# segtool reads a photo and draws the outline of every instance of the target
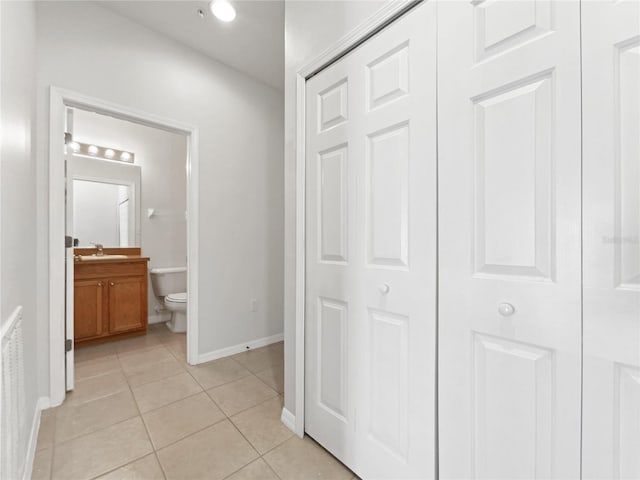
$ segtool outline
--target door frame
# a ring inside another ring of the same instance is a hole
[[[295,283],[295,364],[294,368],[295,382],[295,415],[283,407],[281,421],[300,437],[304,437],[305,399],[305,346],[306,246],[306,94],[306,82],[316,74],[336,62],[410,10],[424,2],[433,0],[400,0],[390,1],[341,39],[319,55],[308,62],[296,72],[296,244],[295,262],[296,266]]]
[[[196,126],[166,118],[100,99],[57,87],[51,85],[49,104],[50,108],[49,117],[49,273],[49,355],[50,374],[49,395],[51,406],[57,406],[63,402],[66,394],[65,381],[65,253],[63,242],[65,231],[65,190],[64,149],[65,111],[67,107],[78,108],[147,126],[187,136],[187,287],[189,294],[187,309],[187,363],[194,365],[198,363],[198,291],[199,169],[199,132]]]

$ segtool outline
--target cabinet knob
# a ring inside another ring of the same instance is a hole
[[[114,286],[115,285],[114,282],[109,282],[110,287],[111,286]]]
[[[97,286],[98,285],[100,287],[104,286],[103,285],[103,282],[98,282]]]
[[[512,315],[515,311],[515,310],[514,306],[508,303],[502,303],[498,305],[498,312],[503,316],[508,316]]]
[[[388,284],[384,283],[378,286],[378,288],[381,294],[388,294],[390,290],[390,286]]]

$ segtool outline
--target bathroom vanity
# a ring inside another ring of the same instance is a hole
[[[147,265],[150,258],[141,256],[141,248],[103,248],[103,255],[97,255],[97,248],[75,248],[74,253],[74,342],[76,347],[146,334],[148,315],[147,284]]]

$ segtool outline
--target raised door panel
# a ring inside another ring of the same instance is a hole
[[[408,186],[409,176],[409,123],[402,123],[368,135],[365,176],[366,180],[367,211],[366,216],[367,242],[366,246],[368,265],[375,267],[384,267],[407,268],[409,260],[408,230],[409,198]]]
[[[497,337],[474,334],[473,387],[473,438],[474,476],[478,478],[508,479],[525,478],[550,478],[552,470],[553,420],[553,400],[555,392],[553,351]]]
[[[74,337],[76,341],[79,341],[102,336],[106,333],[105,316],[105,304],[106,280],[79,280],[74,282]]]
[[[146,290],[146,281],[145,277],[132,277],[126,278],[111,279],[109,282],[109,333],[120,333],[144,328],[146,324],[146,303],[147,299]]]

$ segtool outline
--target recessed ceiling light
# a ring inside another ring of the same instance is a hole
[[[110,149],[106,149],[104,153],[104,156],[109,159],[113,158],[115,155],[115,154],[114,150]]]
[[[224,22],[230,22],[234,20],[236,16],[236,12],[234,7],[226,0],[213,0],[210,4],[210,9],[213,14],[220,20]]]
[[[94,145],[90,145],[87,150],[90,155],[97,155],[99,151],[98,147]]]
[[[71,149],[73,152],[77,152],[80,150],[80,146],[78,142],[72,142],[67,145],[71,148]]]
[[[131,154],[128,152],[122,152],[121,156],[120,154],[120,159],[123,161],[127,161],[127,162],[131,160]]]

